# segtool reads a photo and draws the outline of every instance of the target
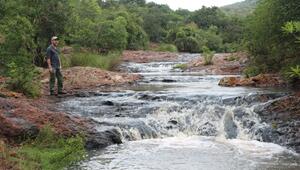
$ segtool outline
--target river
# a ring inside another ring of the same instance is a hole
[[[123,144],[112,145],[102,149],[89,152],[86,159],[68,169],[81,169],[92,170],[105,169],[128,170],[165,170],[169,169],[184,170],[238,170],[243,169],[248,170],[277,169],[292,170],[300,169],[300,156],[287,148],[268,142],[271,125],[264,123],[255,112],[256,108],[285,95],[282,90],[270,89],[237,87],[231,88],[218,86],[218,81],[225,75],[202,75],[198,73],[187,73],[177,69],[173,69],[175,65],[188,62],[194,55],[180,56],[177,62],[128,63],[122,64],[122,69],[129,72],[141,74],[143,78],[137,85],[115,92],[96,92],[94,96],[68,99],[60,103],[60,107],[72,114],[88,117],[99,123],[99,130],[117,130],[121,136]],[[268,100],[262,101],[262,96]]]

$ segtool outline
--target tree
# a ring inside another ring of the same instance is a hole
[[[197,24],[199,28],[203,29],[207,29],[211,26],[216,26],[219,28],[221,28],[225,26],[226,17],[225,15],[219,8],[215,7],[205,7],[203,6],[202,8],[196,11],[190,16],[189,21],[189,22],[193,22]]]
[[[99,24],[98,26],[97,47],[101,49],[110,50],[123,50],[126,48],[127,44],[127,40],[128,34],[126,28],[127,23],[125,18],[123,17],[119,17],[112,21],[105,21]]]
[[[288,0],[262,0],[254,12],[253,16],[249,19],[248,24],[248,34],[247,38],[249,41],[249,50],[252,55],[251,61],[256,65],[260,66],[265,71],[277,71],[284,68],[292,63],[299,63],[300,61],[299,57],[300,53],[298,44],[296,43],[293,35],[282,33],[282,27],[285,23],[293,20],[298,21],[300,20],[300,12],[299,8],[300,4],[300,1]]]
[[[73,9],[69,20],[68,21],[68,26],[66,31],[67,33],[66,39],[67,43],[81,45],[79,46],[87,47],[96,48],[96,44],[98,35],[97,30],[97,25],[101,20],[101,9],[100,7],[95,0],[84,0],[80,1],[76,0],[71,3],[71,5]]]

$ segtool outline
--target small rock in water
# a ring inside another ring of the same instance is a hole
[[[167,83],[176,82],[176,80],[168,79],[164,79],[161,81]]]
[[[199,132],[199,135],[206,136],[215,136],[217,135],[217,131],[215,126],[211,123],[210,122],[206,122],[206,123],[200,126],[197,131]]]
[[[102,104],[108,106],[114,106],[114,103],[111,101],[103,101]]]
[[[81,92],[74,95],[77,97],[90,97],[90,96],[89,92]]]
[[[175,125],[179,124],[178,123],[178,121],[173,119],[174,120],[169,120],[168,123]]]

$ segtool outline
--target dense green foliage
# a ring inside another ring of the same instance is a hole
[[[252,54],[251,61],[255,66],[259,67],[260,70],[264,72],[277,72],[283,69],[300,63],[300,54],[299,45],[296,41],[295,35],[291,34],[287,34],[282,28],[290,21],[300,21],[300,1],[288,0],[262,0],[259,4],[254,13],[250,18],[248,22],[248,38],[249,44],[248,44],[250,53]]]

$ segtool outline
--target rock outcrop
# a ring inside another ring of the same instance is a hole
[[[219,85],[222,86],[231,87],[242,86],[261,87],[273,87],[284,86],[285,84],[285,83],[278,75],[272,74],[260,74],[260,75],[253,77],[248,78],[242,77],[225,77],[220,80]]]
[[[0,98],[0,137],[5,138],[10,141],[14,143],[22,142],[26,138],[30,137],[34,137],[38,134],[40,129],[44,126],[49,125],[54,128],[56,133],[65,136],[73,136],[79,134],[84,134],[86,137],[86,147],[90,149],[93,148],[104,147],[113,144],[117,143],[121,143],[120,134],[115,130],[104,130],[102,131],[95,128],[97,127],[96,123],[91,120],[80,117],[70,115],[66,113],[61,112],[51,111],[45,106],[40,106],[38,107],[34,105],[43,104],[39,102],[30,102],[24,99],[14,99],[10,98],[8,99]]]
[[[255,112],[260,115],[262,121],[267,123],[273,128],[267,135],[267,138],[271,140],[266,142],[271,142],[275,143],[292,148],[297,152],[300,153],[300,97],[296,96],[289,96],[280,98],[269,103],[264,106],[255,108]]]
[[[204,65],[204,58],[200,56],[199,57],[199,58],[188,63],[188,67],[185,71],[199,72],[205,75],[215,75],[213,74],[222,75],[234,75],[241,74],[243,71],[245,67],[248,60],[247,55],[248,54],[242,53],[227,53],[223,54],[222,53],[218,54],[215,54],[212,61],[214,63],[210,65]]]

